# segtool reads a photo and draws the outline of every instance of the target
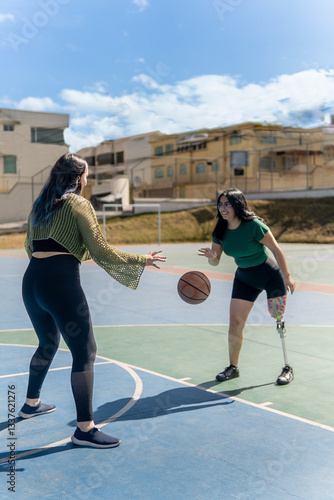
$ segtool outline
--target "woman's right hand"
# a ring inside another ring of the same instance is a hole
[[[163,251],[161,250],[153,252],[148,252],[148,254],[146,254],[146,266],[152,266],[158,269],[160,269],[160,267],[154,263],[157,261],[160,262],[164,262],[166,261],[166,257],[164,256],[158,256],[157,254],[161,253]]]
[[[217,258],[217,254],[216,251],[215,251],[210,248],[201,248],[198,250],[199,254],[197,255],[202,256],[203,256],[209,259],[210,260]]]

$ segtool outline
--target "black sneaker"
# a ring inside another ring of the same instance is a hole
[[[232,365],[229,365],[231,366],[225,368],[224,371],[221,372],[217,374],[216,379],[218,381],[224,381],[239,377],[240,376],[239,369],[236,367]]]
[[[45,414],[50,413],[56,410],[56,406],[52,404],[44,404],[40,402],[37,406],[31,406],[25,403],[21,409],[18,413],[19,417],[27,419],[36,416]]]
[[[108,435],[104,433],[95,427],[87,432],[83,432],[77,427],[71,439],[74,444],[80,446],[85,446],[97,448],[108,448],[117,447],[121,442],[119,439]]]
[[[276,383],[278,385],[286,385],[290,383],[294,378],[294,375],[292,367],[290,365],[286,365],[282,370],[281,374],[278,377]]]

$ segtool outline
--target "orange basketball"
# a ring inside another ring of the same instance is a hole
[[[182,300],[189,304],[199,304],[205,301],[209,295],[211,290],[211,285],[209,280],[206,275],[199,271],[191,271],[186,273],[179,279],[177,287],[178,293]]]

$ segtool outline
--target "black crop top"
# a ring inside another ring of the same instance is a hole
[[[61,252],[70,253],[66,248],[61,245],[51,238],[47,239],[41,240],[33,240],[33,252]]]

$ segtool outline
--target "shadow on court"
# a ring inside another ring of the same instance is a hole
[[[233,390],[223,390],[221,391],[223,394],[231,397],[236,396],[246,391],[249,391],[263,387],[271,386],[275,383],[274,382],[270,382],[268,383],[256,385],[252,385],[247,387],[238,388]],[[204,383],[199,383],[197,387],[207,389],[215,388],[217,391],[221,387],[217,387],[222,383],[215,380],[211,380],[213,381],[202,382]]]
[[[25,456],[15,458],[17,463],[18,463],[24,460],[38,459],[38,458],[56,454],[61,453],[72,450],[76,447],[72,442],[50,448],[42,449],[35,453],[35,448],[27,449],[29,450],[24,450],[25,454],[31,452],[32,453]],[[0,467],[0,472],[5,472],[10,468],[7,462]],[[8,452],[6,453],[0,453],[0,459],[8,457]],[[24,468],[16,468],[16,472],[24,471]]]
[[[195,411],[199,409],[208,408],[215,406],[223,406],[232,404],[235,402],[220,394],[209,393],[196,387],[182,387],[180,388],[172,389],[153,396],[140,398],[136,403],[127,413],[118,418],[121,421],[126,421],[148,419],[178,413]],[[129,397],[112,402],[108,402],[99,407],[94,413],[94,419],[97,424],[101,423],[126,405],[130,401]],[[70,425],[76,424],[73,420]]]

